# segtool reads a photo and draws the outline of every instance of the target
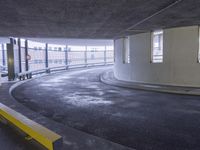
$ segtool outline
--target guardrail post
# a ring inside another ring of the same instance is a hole
[[[68,69],[68,46],[66,44],[65,55],[65,61],[66,69]]]
[[[5,66],[6,65],[5,54],[5,48],[3,43],[2,46],[2,65]],[[3,67],[3,71],[5,71],[5,67]]]
[[[88,60],[87,59],[87,46],[85,46],[84,57],[85,55],[85,66],[87,67]]]
[[[45,68],[47,69],[46,72],[49,73],[48,68],[49,67],[48,60],[48,43],[46,43],[45,46]]]
[[[105,45],[104,56],[104,63],[106,66],[107,62],[107,55],[106,54],[107,50]]]
[[[18,51],[19,55],[18,53],[19,57],[19,72],[22,72],[22,68],[21,59],[21,39],[19,37],[18,42]]]
[[[29,66],[28,53],[28,40],[25,40],[25,71],[28,71],[29,70]]]

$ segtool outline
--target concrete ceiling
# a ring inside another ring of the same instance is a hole
[[[0,36],[34,37],[43,37],[66,38],[96,38],[100,39],[111,38],[115,38],[126,35],[138,33],[160,28],[166,28],[180,26],[195,25],[200,24],[200,0],[125,0],[0,0]]]

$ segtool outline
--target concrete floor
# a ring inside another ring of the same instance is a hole
[[[0,103],[1,103],[11,108],[32,120],[57,133],[63,137],[63,145],[62,150],[96,150],[134,150],[132,149],[112,142],[98,137],[94,136],[73,128],[71,128],[44,116],[41,114],[35,111],[31,110],[22,103],[20,103],[13,98],[9,93],[9,89],[13,89],[16,85],[20,84],[23,82],[19,82],[15,84],[15,82],[4,82],[0,88]],[[0,149],[7,150],[41,150],[45,149],[43,148],[33,141],[35,140],[27,141],[17,132],[8,126],[3,126],[5,125],[0,124],[0,144],[2,144],[1,148]]]
[[[11,128],[0,123],[0,145],[1,145],[0,149],[3,150],[35,150],[39,148],[40,147],[38,147],[34,144],[32,144],[24,139],[20,134]]]
[[[99,79],[99,74],[110,68],[99,68],[97,69],[92,69],[79,71],[59,73],[35,79],[18,86],[13,92],[14,97],[20,102],[33,110],[62,124],[109,140],[117,143],[141,150],[198,150],[200,146],[200,96],[192,96],[169,94],[135,90],[111,86],[101,83]]]
[[[0,123],[0,150],[37,150],[45,150],[41,147],[38,146],[40,145],[36,145],[34,141],[29,141],[25,140],[24,134],[22,137],[22,134],[18,131],[12,127],[8,125],[6,125],[2,123]],[[2,86],[0,86],[0,102],[2,103],[4,100],[8,102],[9,100],[8,87],[13,83],[6,84],[4,82]],[[12,102],[12,107],[14,107],[14,102]],[[4,79],[3,81],[5,81]]]

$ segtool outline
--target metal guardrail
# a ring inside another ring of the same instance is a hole
[[[23,74],[27,74],[28,71],[32,72],[34,76],[34,74],[38,74],[46,72],[46,73],[54,71],[64,70],[69,68],[72,67],[72,68],[77,67],[83,67],[101,65],[112,64],[114,60],[114,53],[112,48],[107,48],[105,45],[105,47],[98,50],[96,49],[88,49],[87,46],[81,46],[85,48],[81,49],[77,47],[77,50],[72,50],[66,46],[54,47],[54,50],[52,46],[51,45],[50,47],[48,43],[41,43],[18,39],[18,47],[19,55],[15,57],[19,57],[18,63],[20,63],[13,67],[17,67],[20,66],[19,67],[19,71],[18,71],[18,67],[15,71],[16,72],[20,72],[17,76],[23,76]],[[0,62],[0,73],[3,73],[3,77],[4,76],[8,75],[7,68],[7,58],[5,54],[6,50],[5,46],[1,48],[4,49],[1,54],[4,59],[4,62],[2,58],[2,65]],[[15,74],[12,74],[12,80],[15,76]]]
[[[0,71],[1,77],[5,77],[8,76],[7,67],[5,66],[0,65]]]
[[[114,55],[112,50],[96,51],[82,51],[76,50],[78,51],[73,51],[59,50],[61,51],[55,50],[48,50],[48,46],[45,54],[45,49],[40,48],[40,50],[36,50],[33,48],[29,48],[28,46],[27,51],[28,49],[28,55],[30,55],[31,59],[26,62],[25,59],[24,54],[25,56],[25,51],[22,51],[21,56],[21,64],[22,68],[21,71],[22,71],[18,76],[23,79],[30,76],[28,72],[30,71],[32,75],[36,75],[37,74],[54,72],[55,71],[66,70],[69,68],[76,68],[92,66],[96,66],[109,64],[113,64]],[[25,49],[25,46],[20,48]]]
[[[0,70],[7,70],[7,67],[5,66],[0,65]]]
[[[68,65],[54,67],[41,69],[32,71],[27,71],[19,73],[17,76],[20,80],[23,80],[32,78],[32,75],[36,75],[45,73],[49,73],[59,71],[66,70],[74,68],[82,68],[87,67],[100,66],[109,65],[113,65],[113,62],[107,62],[106,64],[104,63],[89,63],[85,65],[85,64]]]

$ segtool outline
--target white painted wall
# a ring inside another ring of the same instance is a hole
[[[197,62],[199,45],[198,26],[193,26],[189,27],[185,27],[166,29],[164,31],[164,49],[163,47],[164,55],[164,63],[151,63],[151,33],[146,33],[130,36],[130,64],[123,64],[123,40],[119,39],[115,40],[115,62],[114,73],[116,78],[120,80],[158,84],[166,84],[184,86],[196,86],[200,87],[200,64]]]

